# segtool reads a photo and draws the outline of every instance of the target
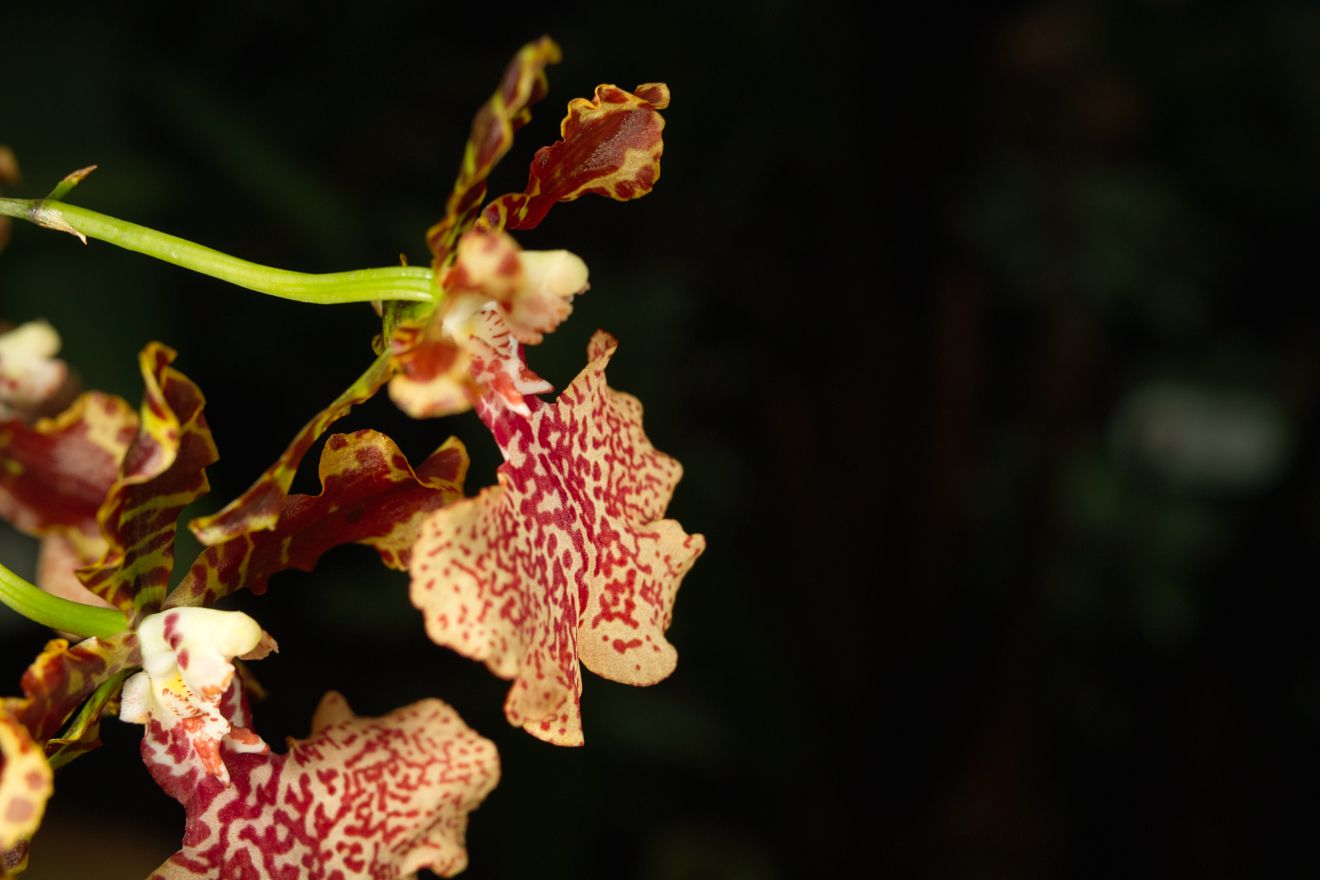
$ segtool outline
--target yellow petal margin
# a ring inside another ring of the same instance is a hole
[[[0,709],[0,877],[18,876],[26,866],[28,842],[40,824],[46,804],[53,790],[52,771],[42,751],[33,741],[24,726],[8,713]]]

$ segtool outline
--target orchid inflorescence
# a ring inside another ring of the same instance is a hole
[[[140,752],[154,781],[186,808],[184,844],[152,877],[402,877],[424,867],[449,877],[466,867],[466,821],[500,777],[496,749],[439,700],[426,699],[377,718],[357,717],[333,690],[324,696],[306,737],[278,754],[255,732],[237,663],[278,650],[274,639],[248,614],[206,607],[241,589],[260,594],[278,571],[311,570],[328,549],[353,542],[373,547],[387,567],[408,571],[411,597],[433,642],[475,659],[512,684],[504,706],[509,721],[550,744],[582,745],[581,665],[612,681],[650,686],[673,672],[677,654],[665,638],[678,585],[705,545],[663,515],[682,471],[644,435],[639,401],[608,386],[605,373],[617,343],[604,331],[591,338],[584,370],[559,395],[525,363],[524,351],[568,318],[573,298],[587,289],[587,265],[568,251],[523,251],[508,232],[537,226],[555,203],[592,193],[623,201],[646,195],[659,177],[667,86],[651,82],[629,92],[609,84],[569,104],[559,141],[536,152],[525,190],[486,200],[486,179],[547,90],[546,67],[560,60],[557,44],[543,37],[516,54],[494,94],[478,111],[444,218],[426,233],[434,263],[309,276],[252,264],[164,234],[70,205],[62,199],[90,170],[70,174],[45,200],[0,199],[0,215],[113,243],[269,294],[316,303],[374,302],[383,321],[374,358],[356,382],[310,420],[251,488],[221,511],[187,524],[205,547],[170,590],[177,522],[183,508],[209,490],[204,468],[218,460],[199,388],[174,366],[175,351],[153,341],[139,355],[145,398],[138,410],[113,395],[88,390],[62,410],[56,405],[67,378],[55,329],[36,321],[0,334],[0,517],[41,542],[36,586],[0,565],[0,602],[59,631],[21,677],[22,696],[0,699],[0,878],[22,873],[58,768],[99,745],[100,720],[108,711],[145,728]],[[388,437],[371,429],[327,437],[319,461],[320,494],[290,494],[295,471],[332,423],[385,387],[401,409],[418,419],[475,410],[503,453],[497,484],[465,497],[467,451],[452,437],[420,463],[411,463]],[[17,177],[12,155],[0,148],[0,184]]]

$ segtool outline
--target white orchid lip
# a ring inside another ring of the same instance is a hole
[[[145,617],[137,630],[144,669],[125,682],[121,698],[120,719],[128,723],[157,723],[168,729],[182,724],[208,773],[228,784],[229,775],[218,753],[221,739],[233,736],[245,741],[247,731],[232,726],[221,710],[220,702],[234,680],[233,658],[260,659],[278,646],[248,614],[204,608],[176,608]]]

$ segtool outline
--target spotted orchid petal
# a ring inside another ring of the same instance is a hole
[[[646,83],[629,92],[608,83],[598,86],[593,100],[582,98],[572,100],[561,126],[561,140],[538,151],[532,160],[527,184],[523,192],[506,194],[490,202],[482,211],[478,228],[499,229],[529,229],[539,225],[555,202],[574,200],[588,193],[623,201],[639,198],[650,192],[660,175],[664,121],[659,112],[669,106],[670,92],[664,83]]]
[[[545,67],[560,62],[562,50],[548,37],[543,37],[524,46],[507,66],[497,90],[475,116],[455,187],[448,201],[445,217],[427,231],[427,240],[437,266],[442,265],[459,237],[473,222],[485,197],[487,179],[491,171],[511,147],[515,133],[531,119],[530,106],[544,97],[548,89]]]
[[[232,775],[227,788],[197,764],[180,732],[151,721],[141,747],[148,770],[165,791],[183,804],[188,816],[182,847],[151,875],[151,880],[200,880],[204,878],[349,877],[410,878],[422,867],[449,878],[467,867],[465,836],[468,816],[498,783],[499,761],[494,745],[469,729],[453,709],[436,699],[423,700],[379,718],[356,717],[340,694],[331,692],[321,701],[309,738],[291,742],[287,754],[272,754],[268,748],[250,747],[241,750],[228,740],[220,748]],[[234,726],[246,725],[245,711],[233,696],[225,702]]]
[[[311,572],[324,552],[342,544],[359,543],[374,547],[389,567],[405,568],[423,519],[435,510],[460,498],[469,460],[461,443],[452,437],[414,470],[391,439],[377,432],[366,430],[346,435],[332,435],[325,445],[319,467],[322,490],[318,495],[292,495],[286,498],[274,529],[250,532],[204,550],[168,599],[167,606],[207,605],[241,588],[263,593],[271,576],[288,568]]]
[[[603,374],[617,344],[601,332],[591,341],[588,366],[552,404],[529,399],[530,418],[505,407],[480,407],[504,455],[498,486],[438,511],[425,523],[411,563],[411,601],[421,610],[431,639],[486,664],[496,675],[515,680],[504,707],[510,722],[551,743],[581,745],[579,662],[606,678],[637,685],[654,684],[673,671],[677,653],[664,637],[680,581],[705,546],[701,535],[687,535],[675,521],[661,519],[682,471],[677,462],[654,449],[641,428],[641,407],[636,399],[608,388]]]
[[[51,325],[43,321],[33,321],[0,334],[0,420],[30,418],[64,386],[68,374],[67,365],[54,357],[60,348],[60,337]]]
[[[138,431],[122,461],[120,472],[99,511],[98,520],[109,548],[98,562],[78,572],[89,591],[137,618],[161,607],[172,568],[178,517],[183,508],[210,489],[204,469],[219,457],[203,412],[205,401],[199,389],[186,376],[171,367],[176,352],[157,342],[145,347],[139,359],[146,390]]]
[[[244,613],[204,608],[177,608],[145,617],[137,629],[143,670],[125,681],[121,700],[120,719],[130,723],[153,723],[168,731],[177,730],[194,751],[206,774],[227,785],[230,777],[220,752],[220,743],[229,736],[239,743],[250,743],[253,737],[247,730],[234,730],[220,703],[234,681],[233,659],[240,656],[263,656],[276,646],[253,619]]]
[[[41,749],[31,738],[28,730],[16,719],[0,708],[0,877],[17,876],[25,867],[27,856],[27,843],[35,833],[42,819],[46,802],[52,793],[53,773]]]

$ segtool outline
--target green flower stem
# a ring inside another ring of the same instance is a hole
[[[0,563],[0,602],[27,618],[41,624],[80,636],[93,636],[105,639],[119,634],[129,629],[125,613],[115,609],[82,604],[49,594],[15,574]]]
[[[0,215],[26,220],[45,227],[69,232],[80,238],[94,238],[259,292],[286,299],[316,304],[329,304],[398,300],[429,303],[434,300],[433,272],[427,267],[399,266],[320,274],[301,273],[254,264],[165,233],[52,199],[29,200],[0,198]]]

